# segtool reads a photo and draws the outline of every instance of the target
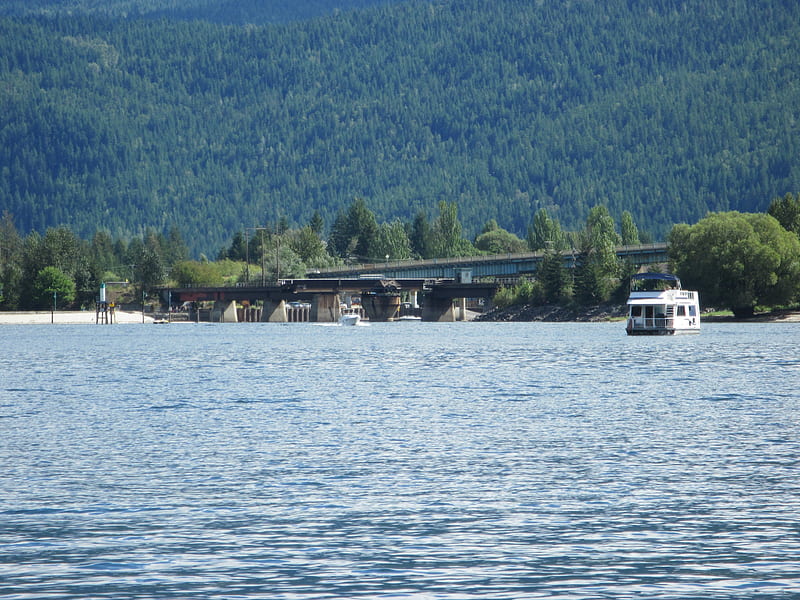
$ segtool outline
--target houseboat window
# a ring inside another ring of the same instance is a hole
[[[689,308],[689,315],[693,317],[697,315],[696,307],[694,305],[690,305]]]
[[[686,307],[681,305],[677,307],[677,316],[686,316]]]
[[[642,307],[638,305],[635,305],[631,306],[631,316],[634,317],[641,317],[642,315]]]

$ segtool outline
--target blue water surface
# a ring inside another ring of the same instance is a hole
[[[305,324],[40,325],[0,326],[0,599],[173,598],[251,599],[406,598],[424,599],[761,598],[800,598],[800,324],[706,324],[699,336],[627,338],[622,324],[462,323],[378,323],[356,328]]]

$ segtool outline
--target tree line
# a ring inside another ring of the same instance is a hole
[[[694,225],[680,224],[674,225],[668,236],[668,270],[678,275],[687,289],[698,290],[703,308],[731,309],[736,317],[747,318],[760,309],[796,306],[800,299],[800,194],[789,193],[772,201],[766,213],[744,213],[733,211],[710,213]],[[534,278],[500,290],[494,302],[501,307],[525,303],[538,305],[559,304],[581,307],[611,302],[623,303],[627,295],[629,278],[639,267],[618,258],[614,250],[615,244],[638,242],[634,225],[626,218],[621,225],[622,234],[618,233],[605,207],[597,206],[592,209],[583,229],[568,236],[576,249],[574,269],[565,267],[562,255],[556,250],[565,246],[556,243],[548,244],[546,253]],[[549,238],[555,240],[561,237],[557,224],[549,224],[547,215],[538,215],[540,230],[551,231]]]
[[[327,229],[356,196],[364,198],[381,222],[412,221],[419,212],[435,213],[442,201],[457,205],[465,236],[473,240],[491,218],[524,239],[531,215],[544,208],[570,230],[581,229],[593,206],[605,204],[616,221],[626,210],[654,237],[663,240],[674,222],[695,223],[710,211],[764,212],[767,199],[800,188],[800,122],[792,112],[800,103],[800,4],[778,0],[714,2],[695,0],[578,2],[512,0],[448,2],[401,2],[280,25],[223,26],[212,22],[78,14],[0,18],[0,210],[8,210],[24,233],[65,225],[85,239],[101,228],[116,238],[129,239],[176,225],[193,256],[212,255],[237,230],[261,223],[268,213],[298,229],[318,212]]]
[[[340,264],[389,260],[422,259],[533,251],[547,249],[555,251],[578,244],[594,248],[600,244],[600,236],[584,240],[581,235],[563,231],[559,222],[542,209],[533,216],[525,240],[500,227],[494,219],[488,220],[479,234],[470,240],[465,236],[455,203],[441,202],[434,216],[420,210],[412,221],[380,222],[362,198],[355,198],[347,209],[340,211],[327,233],[322,217],[316,212],[305,226],[291,228],[285,218],[237,231],[212,259],[190,260],[187,246],[176,227],[172,226],[165,232],[149,230],[126,241],[100,229],[90,240],[83,240],[66,226],[48,228],[42,236],[36,231],[24,236],[20,234],[10,213],[4,213],[0,235],[0,310],[48,308],[52,305],[52,296],[56,291],[60,308],[86,308],[94,304],[101,282],[129,282],[128,294],[135,302],[154,287],[169,284],[183,287],[193,285],[217,286],[238,283],[274,282],[279,279],[304,277],[310,271]],[[618,235],[606,207],[595,207],[591,222],[602,221],[612,245],[639,243],[639,233],[629,213],[624,214]]]
[[[82,240],[66,227],[49,228],[45,234],[20,235],[9,212],[4,213],[0,227],[0,306],[3,310],[49,308],[58,300],[61,308],[92,307],[102,281],[128,281],[132,287],[129,295],[136,301],[157,285],[216,286],[236,283],[273,282],[282,278],[299,278],[314,270],[348,262],[435,258],[543,250],[543,258],[534,277],[499,291],[494,302],[501,307],[521,303],[591,306],[611,301],[622,303],[627,295],[627,281],[638,267],[618,259],[615,249],[620,245],[634,245],[644,241],[629,212],[616,224],[606,206],[593,206],[582,229],[568,232],[544,207],[533,215],[524,240],[490,220],[472,240],[465,238],[455,203],[440,202],[438,215],[432,218],[422,210],[412,221],[380,222],[360,197],[338,214],[326,237],[323,218],[317,213],[305,226],[291,229],[285,219],[236,232],[214,261],[189,259],[187,246],[174,226],[165,233],[150,231],[127,242],[98,230],[90,241]],[[683,279],[687,287],[699,290],[704,305],[731,308],[739,316],[750,316],[758,307],[788,305],[800,301],[800,194],[773,199],[766,213],[712,212],[694,225],[675,224],[668,235],[669,268]],[[564,264],[563,250],[570,250],[573,257],[572,269]]]

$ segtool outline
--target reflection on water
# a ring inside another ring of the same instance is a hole
[[[5,354],[0,359],[0,598],[21,598],[561,598],[792,597],[800,593],[800,515],[797,329],[791,325],[708,325],[701,335],[681,338],[628,338],[619,324],[379,324],[358,328],[258,324],[88,327],[0,327]]]

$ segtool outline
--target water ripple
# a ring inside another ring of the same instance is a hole
[[[428,324],[402,332],[391,324],[348,330],[310,326],[259,327],[244,324],[227,327],[62,328],[54,340],[46,328],[24,328],[14,356],[0,357],[4,395],[0,409],[0,598],[268,598],[281,599],[374,598],[455,599],[482,598],[786,598],[800,595],[797,557],[800,553],[800,432],[797,391],[796,328],[779,325],[712,327],[689,339],[630,339],[615,325],[489,324]],[[105,357],[98,371],[93,357]]]

